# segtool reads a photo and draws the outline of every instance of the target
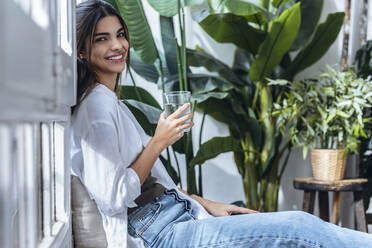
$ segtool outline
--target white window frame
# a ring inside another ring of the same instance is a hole
[[[0,27],[6,38],[0,40],[0,52],[4,61],[12,61],[0,67],[0,74],[4,75],[0,82],[0,194],[0,247],[42,247],[72,247],[70,196],[70,108],[75,104],[76,92],[76,56],[75,33],[75,0],[6,0],[0,9]],[[13,68],[16,60],[21,61],[17,68]],[[33,72],[30,68],[37,68]],[[24,60],[30,64],[22,63]],[[33,40],[36,34],[37,39]]]

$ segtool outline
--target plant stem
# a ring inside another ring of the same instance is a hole
[[[167,157],[168,161],[167,159],[167,166],[166,171],[167,169],[168,174],[170,174],[171,165],[170,162],[171,157],[170,159],[169,147],[166,148]]]
[[[282,167],[279,175],[278,178],[279,183],[280,183],[282,176],[284,173],[286,166],[287,166],[291,151],[291,148],[288,148],[288,152],[285,158],[285,160]]]
[[[163,93],[165,92],[165,88],[164,75],[162,63],[162,61],[159,57],[159,68],[160,66],[159,71],[162,84],[162,93]]]
[[[184,88],[187,92],[188,88],[187,73],[186,50],[186,37],[185,39],[186,34],[185,23],[185,19],[184,8],[181,8],[182,22],[182,26],[180,30],[181,32],[181,44],[182,44],[181,48],[182,56],[181,55],[182,60],[183,78]]]
[[[142,98],[138,91],[135,81],[130,68],[128,66],[128,71],[132,81],[136,95],[139,100],[139,101],[143,102],[142,99]]]
[[[179,65],[178,70],[180,80],[179,85],[179,87],[181,91],[184,90],[184,85],[185,83],[180,79],[184,78],[183,73],[183,53],[182,49],[183,45],[183,33],[181,17],[181,5],[180,0],[177,0],[178,22],[179,20],[179,30],[181,42],[181,48],[179,49],[178,43],[176,38],[177,50],[177,60]]]
[[[261,85],[259,82],[256,86],[256,88],[252,104],[252,111],[254,112],[256,107],[256,103],[258,98],[258,94],[261,87]]]
[[[202,164],[199,164],[199,176],[198,180],[199,188],[199,194],[202,198],[203,197],[203,193],[202,180]],[[203,114],[201,125],[201,127],[199,135],[199,147],[200,149],[202,139],[203,125],[204,127],[205,118],[207,111],[206,109]]]
[[[177,59],[178,74],[179,78],[179,90],[182,91],[183,89],[183,81],[182,77],[181,62],[179,48],[177,40],[177,38],[175,38],[176,55]]]
[[[174,150],[175,149],[172,149],[174,157],[176,162],[178,175],[179,176],[179,180],[181,189],[183,189],[181,177],[181,173],[179,165],[178,159]]]
[[[245,167],[243,178],[243,182],[244,190],[246,198],[246,203],[247,207],[254,209],[258,209],[260,200],[257,193],[258,189],[258,181],[255,160],[256,154],[248,151],[254,150],[254,148],[251,136],[249,132],[247,132],[244,139],[241,139],[241,145],[243,149],[244,153],[244,169]]]

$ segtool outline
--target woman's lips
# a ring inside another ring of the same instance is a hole
[[[124,55],[122,54],[118,54],[120,55],[116,55],[108,57],[105,59],[107,60],[114,63],[120,63],[124,62]]]

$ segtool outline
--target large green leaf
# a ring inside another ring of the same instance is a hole
[[[135,100],[123,100],[124,104],[125,103],[141,126],[148,135],[152,136],[154,135],[157,124],[157,119],[158,121],[161,112],[162,111],[158,109],[149,105],[145,104]]]
[[[165,168],[175,184],[177,185],[180,181],[179,175],[177,174],[176,170],[172,167],[170,163],[168,163],[168,160],[161,155],[160,154],[159,158]]]
[[[139,58],[146,64],[153,64],[159,56],[151,31],[150,27],[147,21],[142,4],[141,0],[116,0],[116,3],[119,9],[121,15],[127,24],[130,35],[130,42]]]
[[[190,66],[199,67],[204,66],[208,71],[212,72],[216,72],[222,77],[233,84],[241,86],[245,83],[241,81],[227,65],[208,54],[202,51],[200,51],[188,49],[187,52],[187,61]]]
[[[193,94],[191,97],[191,101],[197,101],[195,102],[199,103],[203,102],[210,98],[223,99],[229,97],[229,94],[225,92],[207,92],[209,93]]]
[[[139,110],[143,113],[144,113],[150,124],[157,124],[158,121],[162,110],[154,107],[150,105],[134,100],[131,99],[124,101],[127,102],[133,107]]]
[[[234,74],[241,80],[245,82],[245,84],[249,86],[250,87],[252,86],[251,81],[249,77],[249,73],[251,68],[252,63],[253,63],[255,58],[254,55],[243,49],[238,48],[235,52],[234,60],[232,69],[233,69]]]
[[[191,92],[194,94],[198,94],[210,92],[215,90],[226,91],[233,89],[234,87],[231,83],[218,77],[209,75],[201,74],[189,74],[188,77]],[[170,91],[179,90],[178,87],[178,79],[179,81],[178,75],[175,75],[171,77],[165,82],[165,89],[166,91]]]
[[[270,12],[263,8],[247,0],[209,0],[210,14],[226,14],[230,13],[236,15],[245,17],[249,22],[253,22],[263,24],[272,20],[274,16]]]
[[[150,5],[161,15],[167,17],[171,17],[175,16],[178,12],[178,1],[176,0],[147,0]],[[202,4],[206,1],[204,0],[182,0],[184,1],[180,1],[182,6],[182,3],[184,3],[183,7],[184,6],[193,6]]]
[[[291,50],[293,51],[298,49],[306,44],[310,38],[314,31],[317,25],[322,11],[323,5],[323,0],[296,0],[301,2],[301,22],[300,29],[295,40],[292,45]]]
[[[271,3],[272,6],[276,8],[279,8],[281,5],[286,3],[290,1],[291,0],[272,0]]]
[[[143,63],[138,57],[134,51],[133,48],[131,48],[130,65],[131,68],[139,75],[148,81],[155,83],[157,83],[159,79],[159,75],[157,70],[155,66],[153,64],[151,65]]]
[[[161,110],[162,109],[158,102],[157,101],[149,92],[144,89],[140,87],[138,87],[125,85],[120,87],[120,98],[122,99],[139,101],[146,104]]]
[[[231,130],[236,133],[241,133],[241,129],[242,129],[246,126],[244,120],[237,115],[232,111],[232,107],[231,102],[227,99],[217,99],[213,97],[211,97],[202,102],[198,103],[197,108],[202,110],[203,111],[207,111],[208,115],[215,119],[215,120],[219,121],[228,125]]]
[[[354,63],[356,66],[357,73],[359,77],[367,78],[368,76],[372,75],[372,40],[370,40],[358,50],[356,54]]]
[[[259,30],[254,28],[248,24],[246,18],[232,14],[226,13],[228,14],[212,14],[207,17],[199,23],[204,30],[214,39],[219,42],[224,43],[232,43],[239,47],[247,50],[256,55],[258,48],[265,38],[265,33]]]
[[[338,13],[329,14],[325,22],[318,25],[314,35],[312,39],[300,52],[295,58],[287,70],[284,78],[291,79],[299,72],[310,66],[320,59],[326,52],[335,40],[337,37],[343,23],[345,13],[341,12],[336,12]]]
[[[300,4],[298,3],[292,7],[283,12],[277,20],[272,23],[268,34],[263,44],[260,46],[257,58],[254,62],[251,69],[250,74],[250,79],[253,81],[260,81],[267,77],[269,77],[272,71],[280,62],[285,53],[289,50],[298,32],[300,24],[301,19],[300,12]]]
[[[190,166],[194,166],[198,164],[202,164],[207,160],[211,159],[222,153],[231,152],[237,152],[242,151],[240,144],[240,141],[230,136],[228,137],[217,137],[213,138],[202,144],[201,145],[195,157],[191,160],[190,165]]]
[[[171,76],[178,73],[177,60],[176,49],[178,49],[175,44],[175,36],[173,22],[172,18],[168,17],[160,16],[160,25],[161,35],[164,53],[166,65]]]
[[[248,112],[248,118],[247,125],[251,135],[252,141],[254,145],[256,150],[260,150],[262,145],[263,140],[262,129],[261,125],[260,125],[259,121],[255,115],[254,111],[251,109],[249,109]]]

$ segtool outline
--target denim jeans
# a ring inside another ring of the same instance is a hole
[[[163,194],[147,205],[136,210],[128,216],[128,233],[133,236],[142,238],[146,247],[182,248],[195,247],[230,247],[234,248],[247,247],[271,247],[275,248],[279,247],[324,248],[372,248],[372,235],[344,228],[325,222],[313,215],[300,211],[293,211],[269,213],[235,215],[223,217],[217,217],[199,220],[194,218],[189,202],[180,198],[175,190],[167,190]]]

